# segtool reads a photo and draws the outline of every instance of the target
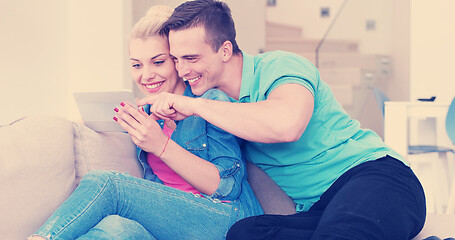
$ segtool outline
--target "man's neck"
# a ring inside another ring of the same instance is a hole
[[[241,84],[242,80],[243,62],[243,56],[241,52],[232,56],[230,60],[226,63],[223,74],[222,79],[218,88],[227,94],[231,97],[237,100],[239,99]]]

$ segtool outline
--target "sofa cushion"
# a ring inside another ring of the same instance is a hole
[[[70,194],[74,190],[75,177],[73,147],[73,127],[70,121],[54,117],[34,115],[26,117],[11,124],[0,127],[0,228],[3,239],[23,239],[38,229],[50,215]]]
[[[287,215],[296,213],[295,204],[293,200],[260,168],[250,162],[247,162],[248,180],[255,194],[263,209],[265,214],[278,214]]]
[[[74,138],[75,142],[76,176],[76,182],[78,183],[85,174],[91,170],[98,169],[111,170],[124,172],[137,177],[142,177],[142,168],[139,163],[136,156],[136,148],[130,137],[127,133],[117,132],[96,132],[79,123],[74,123],[75,134]]]

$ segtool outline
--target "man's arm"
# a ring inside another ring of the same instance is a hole
[[[273,90],[268,96],[267,100],[253,103],[232,103],[196,98],[197,99],[187,97],[169,94],[161,94],[158,96],[152,96],[138,101],[138,105],[153,104],[151,111],[159,117],[163,118],[180,119],[192,115],[198,115],[214,125],[232,134],[249,141],[268,143],[288,142],[297,141],[304,132],[313,113],[314,101],[313,96],[309,90],[298,84],[284,84]]]
[[[249,141],[268,143],[291,142],[298,140],[305,130],[312,115],[314,104],[313,96],[309,90],[298,84],[284,84],[273,90],[268,96],[267,100],[253,103],[239,103],[217,102],[204,99],[196,99],[194,106],[194,114],[200,116],[209,122],[239,137]]]

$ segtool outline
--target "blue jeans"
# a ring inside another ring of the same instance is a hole
[[[135,221],[121,217],[117,215],[111,215],[106,217],[94,227],[90,229],[87,233],[82,236],[77,238],[77,240],[94,240],[92,239],[101,240],[126,240],[124,239],[133,240],[157,240],[144,227]]]
[[[54,213],[42,227],[35,234],[52,239],[75,239],[87,233],[92,234],[98,227],[102,229],[103,225],[94,226],[102,224],[102,220],[111,215],[121,216],[117,220],[125,218],[131,220],[138,230],[141,226],[150,233],[150,239],[224,239],[228,230],[232,224],[246,216],[237,200],[229,203],[223,203],[216,199],[204,198],[200,196],[178,190],[164,185],[117,172],[100,170],[96,170],[88,173],[73,193]]]

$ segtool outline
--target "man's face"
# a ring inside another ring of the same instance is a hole
[[[196,27],[188,29],[169,32],[170,53],[175,62],[175,65],[180,77],[189,83],[195,95],[201,95],[210,89],[218,87],[218,83],[222,74],[223,64],[223,56],[222,51],[214,52],[210,45],[205,40],[205,29],[202,27]]]

